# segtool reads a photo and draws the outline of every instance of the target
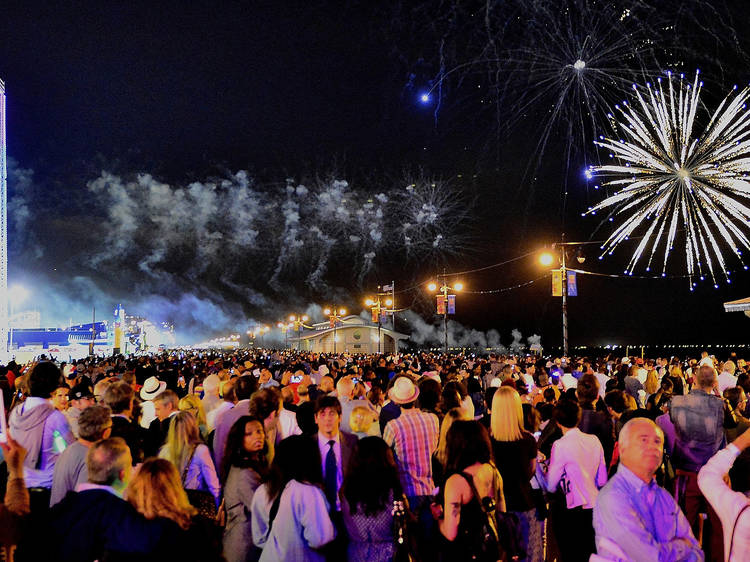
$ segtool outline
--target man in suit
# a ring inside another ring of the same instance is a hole
[[[345,475],[348,471],[351,457],[358,440],[356,436],[340,430],[342,407],[337,397],[323,395],[317,399],[315,406],[315,421],[318,427],[318,431],[313,437],[318,445],[319,459],[322,471],[324,486],[324,491],[329,503],[331,519],[337,530],[337,538],[326,549],[327,558],[331,560],[344,559],[346,550],[346,533],[341,514],[341,503],[339,497],[339,492]]]
[[[144,450],[146,438],[146,431],[132,419],[132,414],[134,402],[134,392],[131,386],[122,380],[109,386],[104,394],[104,403],[111,409],[112,427],[112,437],[120,437],[124,439],[130,449],[133,465],[140,464],[144,459]]]
[[[147,456],[157,456],[160,448],[165,443],[167,436],[171,419],[175,415],[179,412],[178,406],[179,400],[177,395],[174,391],[167,389],[162,392],[153,399],[156,419],[151,422],[148,431],[148,446],[146,452]]]
[[[338,494],[354,448],[358,440],[356,436],[340,430],[341,416],[341,405],[337,397],[323,396],[317,400],[315,407],[315,421],[318,426],[318,432],[314,435],[317,441],[324,483],[324,489],[332,511],[339,512],[341,508]]]

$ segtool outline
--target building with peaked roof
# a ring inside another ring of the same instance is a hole
[[[746,316],[750,317],[750,297],[724,303],[724,308],[726,312],[744,312]]]
[[[343,318],[334,326],[330,322],[314,323],[310,329],[304,329],[300,333],[292,332],[289,337],[290,347],[320,353],[346,352],[351,353],[378,353],[379,348],[381,353],[394,353],[398,348],[398,342],[406,339],[410,336],[395,331],[382,325],[370,322],[358,316],[350,315]]]

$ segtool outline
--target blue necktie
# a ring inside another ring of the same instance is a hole
[[[336,457],[333,448],[335,441],[330,439],[328,442],[329,450],[326,455],[325,462],[325,470],[324,483],[326,496],[329,501],[332,512],[336,510],[337,475]]]

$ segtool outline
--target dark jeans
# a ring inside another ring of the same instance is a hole
[[[433,496],[428,495],[426,496],[407,496],[410,511],[417,517],[417,535],[416,539],[419,550],[417,554],[419,559],[424,561],[435,560],[437,556],[436,547],[438,543],[437,538],[437,526],[432,514],[430,506],[434,500]]]
[[[556,537],[560,552],[562,562],[576,562],[589,560],[590,555],[596,552],[593,525],[593,509],[584,509],[580,506],[562,511],[553,518]]]
[[[51,489],[47,488],[29,488],[30,504],[30,513],[22,525],[18,546],[15,555],[16,562],[36,561],[42,558],[40,554],[43,549],[43,541],[39,542],[39,530],[45,528],[49,523],[49,517]]]

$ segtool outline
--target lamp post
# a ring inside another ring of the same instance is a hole
[[[290,315],[289,320],[292,327],[297,333],[298,337],[298,351],[301,350],[301,332],[304,327],[311,328],[311,326],[307,326],[303,323],[309,320],[309,317],[306,315]]]
[[[386,298],[382,302],[380,298],[385,296],[389,293],[378,293],[375,299],[371,298],[367,298],[365,302],[366,306],[370,307],[374,317],[377,316],[378,334],[378,354],[381,354],[382,324],[382,317],[383,313],[388,314],[393,314],[395,310],[387,308],[393,306],[393,298]]]
[[[292,326],[291,324],[287,324],[282,322],[278,322],[277,327],[279,328],[283,331],[285,338],[285,348],[289,348],[288,339],[288,331]]]
[[[444,330],[444,351],[447,355],[448,347],[448,335],[447,320],[449,312],[449,291],[460,292],[463,288],[463,283],[459,282],[455,282],[452,287],[447,284],[445,272],[444,272],[442,285],[438,286],[438,284],[434,282],[428,283],[428,290],[431,292],[439,292],[438,299],[438,312],[439,314],[442,306]],[[455,304],[455,295],[451,295],[453,298]]]
[[[558,250],[560,255],[559,260],[560,266],[562,310],[563,356],[567,356],[569,348],[567,307],[568,289],[567,251],[569,246],[578,246],[585,243],[579,242],[565,242],[563,234],[563,242],[552,244],[552,250]],[[541,264],[546,267],[553,265],[555,261],[555,256],[550,252],[543,252],[539,259]],[[581,264],[585,262],[585,257],[580,248],[576,254],[576,260]]]
[[[340,308],[336,306],[331,307],[326,307],[323,311],[324,314],[329,317],[329,321],[334,330],[333,335],[333,353],[336,354],[337,332],[337,324],[347,312],[345,308]]]

